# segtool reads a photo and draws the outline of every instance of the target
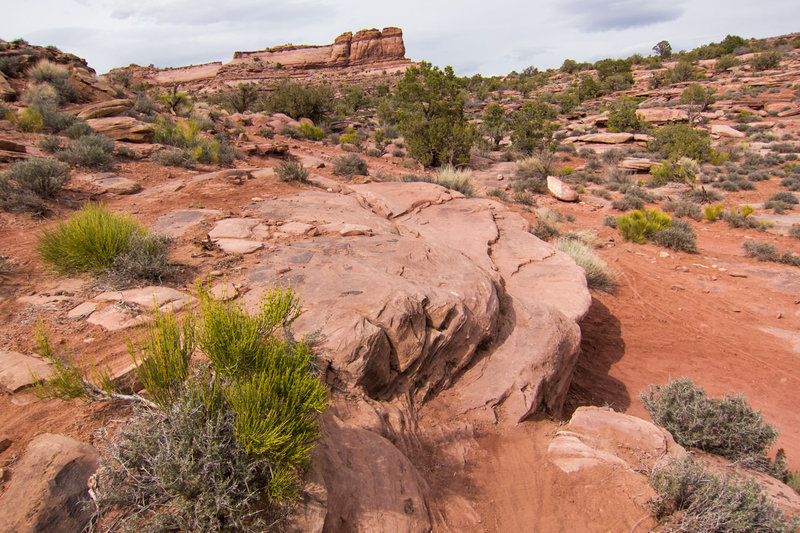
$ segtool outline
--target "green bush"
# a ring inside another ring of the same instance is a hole
[[[556,240],[554,244],[557,249],[570,255],[580,267],[584,269],[588,287],[603,292],[612,293],[616,286],[616,277],[605,262],[597,256],[589,246],[577,239],[565,237]]]
[[[555,150],[556,144],[552,138],[557,125],[551,121],[557,117],[557,110],[548,104],[540,101],[528,101],[519,110],[512,115],[511,138],[513,145],[517,150],[526,154],[531,154],[538,150]]]
[[[671,84],[684,82],[696,79],[697,77],[697,69],[688,61],[682,60],[672,68],[666,70],[666,80]]]
[[[335,159],[334,164],[333,172],[335,176],[351,177],[355,175],[368,175],[368,165],[362,158],[354,154],[350,154],[352,155],[340,156]]]
[[[752,241],[745,241],[743,244],[746,256],[756,258],[760,261],[771,262],[778,262],[780,258],[780,255],[776,247],[772,244],[764,242]]]
[[[656,209],[642,211],[636,210],[626,215],[622,215],[617,218],[617,227],[620,231],[625,239],[638,243],[642,243],[651,238],[657,232],[669,228],[672,222],[671,217]]]
[[[800,239],[800,225],[795,225],[790,228],[789,232],[789,236],[796,239]]]
[[[171,166],[187,168],[192,168],[197,162],[196,158],[187,150],[169,149],[153,153],[150,157],[151,161],[162,166]]]
[[[622,198],[612,201],[612,207],[619,211],[640,210],[644,208],[645,202],[642,198],[630,193],[626,193]]]
[[[146,231],[140,224],[129,216],[112,213],[101,205],[89,203],[65,221],[61,221],[51,230],[43,229],[37,247],[37,252],[43,261],[59,274],[93,273],[101,274],[111,266],[118,255],[127,251],[130,245],[131,234],[145,235]]]
[[[49,198],[54,196],[70,181],[70,174],[69,167],[53,159],[33,157],[27,160],[15,163],[10,170],[0,175],[0,181],[3,185],[0,189],[7,193],[10,189],[14,188],[30,192],[41,198]]]
[[[67,148],[56,155],[58,159],[73,166],[79,166],[94,170],[105,171],[113,169],[114,163],[114,141],[100,134],[95,134],[91,135],[85,135],[81,137]]]
[[[322,140],[325,134],[323,130],[311,124],[305,123],[301,123],[298,129],[303,137],[301,137],[305,139],[317,141]]]
[[[332,108],[333,92],[329,87],[304,87],[289,80],[285,80],[274,87],[265,102],[266,109],[273,113],[283,113],[296,120],[305,117],[318,124],[325,121]]]
[[[720,73],[725,72],[736,66],[740,65],[741,61],[731,54],[727,54],[720,57],[716,62],[714,68],[715,71]]]
[[[757,482],[752,479],[741,481],[729,475],[709,473],[700,462],[695,462],[690,456],[673,459],[653,470],[650,475],[650,483],[657,495],[648,503],[652,512],[657,519],[664,521],[658,531],[673,532],[701,532],[705,533],[760,532],[790,533],[796,530],[797,523],[786,518],[780,510],[761,489]]]
[[[253,83],[238,83],[236,87],[230,87],[222,91],[219,96],[219,100],[225,108],[233,112],[239,113],[243,113],[249,110],[253,109],[259,98],[258,87]]]
[[[622,97],[613,103],[609,110],[607,129],[610,132],[644,132],[648,125],[637,113],[637,104],[635,100],[627,97]]]
[[[750,63],[754,70],[759,71],[779,68],[778,67],[782,58],[781,52],[775,50],[771,50],[757,55],[750,60]]]
[[[753,410],[741,395],[724,397],[720,399],[707,397],[703,389],[696,386],[689,378],[680,378],[661,386],[651,386],[648,392],[640,395],[644,406],[655,423],[667,429],[673,436],[678,444],[712,453],[733,461],[754,457],[764,457],[769,447],[779,435],[773,426],[764,422],[760,413]]]
[[[304,183],[308,182],[309,171],[300,163],[295,161],[282,161],[275,169],[275,173],[282,181],[287,182],[297,181],[298,182]]]
[[[457,169],[451,166],[447,166],[440,168],[437,172],[435,182],[443,187],[461,192],[464,196],[469,197],[474,196],[474,188],[472,178],[472,171],[469,169]]]
[[[660,153],[664,158],[678,159],[685,157],[692,158],[699,162],[711,161],[716,158],[716,154],[712,149],[710,136],[707,132],[695,129],[687,125],[681,124],[673,124],[649,131],[653,138],[647,146],[650,151]]]
[[[15,127],[21,132],[38,132],[42,130],[43,126],[43,119],[41,111],[36,107],[27,107],[18,113],[14,119]]]

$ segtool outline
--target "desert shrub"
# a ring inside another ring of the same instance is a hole
[[[161,94],[159,98],[162,104],[174,115],[186,114],[190,112],[193,106],[193,102],[190,96],[186,93],[178,90],[178,85],[175,85],[165,93]]]
[[[190,151],[196,160],[201,163],[210,164],[231,165],[236,158],[236,153],[232,146],[228,143],[227,137],[223,134],[217,134],[212,141],[201,138]]]
[[[67,127],[59,132],[61,134],[72,139],[78,139],[87,135],[93,135],[95,132],[84,120],[77,119]]]
[[[728,395],[721,399],[708,397],[703,389],[696,386],[689,378],[680,378],[661,386],[651,386],[648,392],[641,394],[641,400],[654,422],[668,430],[679,444],[712,453],[733,461],[755,456],[763,457],[778,435],[777,429],[763,421],[760,412],[753,410],[741,395],[735,396]]]
[[[681,60],[678,64],[671,68],[667,69],[665,76],[668,83],[679,83],[697,79],[697,69],[689,61]]]
[[[56,155],[59,160],[74,166],[79,166],[96,170],[105,171],[113,169],[114,160],[113,156],[114,148],[114,143],[111,139],[99,134],[87,135],[81,137],[67,148]]]
[[[774,194],[770,197],[769,201],[782,202],[786,204],[793,205],[797,205],[800,201],[795,195],[790,192],[786,191],[781,191]]]
[[[552,152],[548,151],[537,151],[537,154],[517,161],[514,173],[514,180],[511,185],[516,191],[530,191],[536,193],[545,193],[547,190],[546,179],[552,170]]]
[[[309,171],[299,162],[286,160],[288,161],[282,161],[275,169],[275,173],[282,181],[289,182],[295,181],[303,183],[308,182]]]
[[[650,238],[657,232],[666,229],[671,225],[672,221],[670,217],[657,209],[652,209],[643,211],[637,210],[617,218],[617,227],[620,231],[625,239],[635,242],[643,243]]]
[[[622,97],[611,105],[608,117],[607,130],[610,132],[643,132],[647,128],[647,124],[637,113],[637,104],[635,100],[627,97]]]
[[[725,72],[738,65],[741,64],[741,61],[731,54],[727,54],[720,57],[716,62],[714,68],[715,72]]]
[[[37,146],[45,152],[52,154],[58,151],[62,148],[61,140],[58,136],[52,135],[48,135],[40,140]]]
[[[709,473],[700,462],[696,462],[689,456],[673,459],[653,470],[650,475],[650,483],[657,495],[648,502],[651,511],[657,519],[664,520],[662,530],[668,532],[698,532],[717,533],[766,531],[780,533],[788,533],[795,531],[797,524],[787,519],[780,510],[761,489],[757,482],[751,479],[741,481],[729,475]]]
[[[655,165],[650,169],[651,179],[650,184],[653,186],[660,186],[670,182],[681,183],[693,183],[696,179],[699,166],[695,160],[685,157],[683,157],[678,160],[670,159],[663,161],[661,164]]]
[[[754,218],[750,217],[753,211],[753,206],[745,205],[734,209],[719,213],[719,217],[723,220],[729,223],[730,227],[741,228],[752,228],[765,230],[766,226]]]
[[[68,80],[62,79],[51,81],[50,84],[55,90],[58,95],[59,104],[77,102],[81,99],[81,95],[78,91]]]
[[[126,248],[115,257],[103,276],[104,280],[112,286],[117,288],[126,286],[135,281],[161,282],[175,273],[175,268],[168,263],[168,250],[171,240],[166,237],[144,233],[135,232],[130,234]]]
[[[556,240],[554,244],[557,249],[570,255],[580,267],[584,269],[588,287],[600,291],[610,293],[614,291],[616,284],[615,276],[606,263],[596,255],[592,249],[586,244],[577,239],[571,238],[565,236]]]
[[[317,414],[326,407],[326,389],[319,379],[314,357],[307,343],[294,341],[288,329],[299,314],[301,305],[290,288],[271,289],[262,296],[257,312],[252,316],[236,303],[215,301],[200,285],[200,319],[190,316],[182,321],[156,311],[143,338],[128,345],[148,397],[118,394],[106,379],[103,388],[85,378],[85,374],[54,354],[45,335],[38,336],[41,353],[53,362],[57,380],[43,383],[39,393],[63,398],[82,397],[91,400],[117,398],[138,403],[132,419],[109,444],[98,472],[95,525],[102,530],[147,531],[262,531],[281,527],[297,494],[301,474],[310,464],[310,452],[319,433]],[[197,345],[207,356],[211,366],[193,367],[189,363]]]
[[[699,162],[711,161],[716,155],[711,146],[711,141],[708,133],[683,124],[673,124],[649,131],[654,138],[648,145],[648,150],[660,153],[664,158],[679,159],[683,157],[692,158]]]
[[[663,208],[665,211],[673,213],[675,217],[684,218],[691,218],[699,222],[703,217],[700,207],[700,205],[694,202],[686,200],[682,200],[678,201],[668,201],[663,204]]]
[[[51,230],[43,229],[37,247],[37,252],[43,261],[59,274],[91,273],[100,274],[111,266],[117,256],[128,250],[132,234],[146,235],[145,229],[130,216],[115,214],[98,204],[89,203],[65,221],[61,221]]]
[[[365,160],[354,154],[337,157],[334,163],[333,173],[338,176],[351,177],[355,175],[368,175],[368,166]]]
[[[162,150],[154,153],[150,156],[151,161],[162,166],[171,166],[187,168],[192,168],[197,162],[196,158],[187,150],[170,149],[166,150]]]
[[[309,118],[315,123],[323,123],[332,108],[333,92],[329,87],[322,86],[316,87],[304,87],[289,80],[285,80],[275,86],[265,101],[265,106],[268,111],[275,113],[283,113],[297,120],[303,117]]]
[[[14,119],[15,127],[21,132],[38,132],[42,130],[43,126],[43,119],[41,111],[36,107],[28,107],[18,112]]]
[[[703,204],[704,203],[710,203],[722,201],[724,197],[722,194],[714,190],[706,190],[704,186],[686,191],[683,195],[683,199]]]
[[[795,225],[790,228],[789,232],[789,236],[796,239],[800,239],[800,225]]]
[[[154,124],[155,129],[154,142],[160,144],[174,146],[180,148],[188,148],[193,147],[196,143],[201,127],[199,123],[191,119],[181,124],[177,123],[168,117],[162,115],[157,118]]]
[[[626,193],[623,197],[612,202],[612,207],[617,210],[621,211],[638,210],[643,209],[645,205],[645,201],[641,198],[634,194]]]
[[[672,221],[671,225],[667,228],[657,231],[652,235],[651,240],[658,245],[678,251],[684,251],[690,253],[697,253],[696,235],[690,223],[686,220],[677,219]]]
[[[274,138],[274,134],[275,134],[274,130],[269,127],[264,127],[260,128],[256,135],[258,135],[265,138],[270,139]]]
[[[27,71],[27,75],[31,78],[39,82],[51,82],[57,80],[64,80],[70,76],[70,70],[66,67],[51,62],[43,58]]]
[[[23,102],[40,109],[48,107],[55,108],[59,105],[59,97],[58,93],[52,85],[48,83],[41,83],[39,84],[32,84],[27,88],[22,97]]]
[[[317,141],[321,140],[324,136],[324,131],[320,128],[314,126],[314,125],[306,123],[301,123],[298,129],[303,137],[301,137],[305,139]]]
[[[781,53],[776,50],[770,50],[757,55],[750,60],[750,63],[754,70],[759,71],[774,69],[778,67],[782,58]]]
[[[474,197],[474,188],[472,178],[472,171],[469,169],[457,169],[448,165],[437,170],[435,182],[444,187],[453,190],[459,191],[467,197]]]
[[[525,190],[521,190],[514,193],[514,201],[525,206],[536,206],[536,200],[534,196],[529,191]]]
[[[54,196],[69,182],[70,176],[69,167],[53,159],[33,157],[27,160],[16,162],[8,171],[0,175],[0,179],[4,184],[3,189],[15,188],[30,192],[41,198],[49,198]]]
[[[238,83],[236,87],[229,87],[221,92],[218,97],[223,106],[230,111],[238,113],[243,113],[253,108],[259,98],[257,86],[253,83]]]
[[[41,111],[43,122],[43,127],[47,130],[54,133],[59,133],[68,129],[75,124],[79,122],[84,122],[72,115],[68,113],[61,112],[54,108],[50,107],[42,107],[40,111]]]
[[[531,229],[531,233],[540,239],[547,241],[559,236],[560,233],[559,224],[563,217],[559,212],[545,208],[536,210],[537,219],[537,223],[535,227]]]
[[[18,56],[5,56],[0,58],[0,71],[7,77],[12,78],[17,77],[20,71],[20,66],[21,58]]]
[[[159,111],[159,107],[155,100],[151,98],[144,93],[138,93],[134,101],[133,110],[137,113],[148,116],[154,115]]]
[[[557,117],[557,112],[555,108],[544,102],[538,101],[528,101],[519,110],[512,115],[512,132],[511,137],[514,148],[526,154],[532,154],[537,151],[548,150],[553,150],[557,144],[552,140],[557,124],[551,121]]]
[[[723,210],[723,206],[720,204],[715,205],[709,205],[705,207],[704,212],[703,218],[712,222],[716,221],[722,214]]]
[[[503,201],[509,201],[509,197],[505,190],[498,188],[494,188],[487,191],[487,196],[495,197]]]

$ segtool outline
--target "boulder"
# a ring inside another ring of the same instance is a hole
[[[712,124],[710,128],[710,133],[726,137],[737,138],[746,138],[746,133],[739,131],[732,127],[727,125],[717,124]]]
[[[656,163],[648,159],[636,158],[630,158],[624,160],[619,163],[618,167],[621,169],[648,172]]]
[[[15,464],[13,478],[0,499],[0,514],[3,518],[3,530],[18,533],[71,533],[83,530],[93,513],[93,506],[89,505],[88,482],[99,466],[99,454],[93,447],[61,435],[45,433],[34,438],[28,446],[21,460]]]
[[[574,202],[578,201],[579,197],[578,193],[575,190],[558,178],[554,176],[547,176],[547,186],[548,190],[556,199],[567,202]]]
[[[17,95],[16,91],[13,89],[2,72],[0,72],[0,100],[5,101],[12,101],[16,99]],[[0,117],[1,120],[4,117]]]
[[[94,101],[111,100],[117,98],[117,93],[115,89],[108,84],[98,79],[94,74],[83,68],[75,68],[68,80],[68,81],[76,90],[84,101]]]
[[[322,416],[321,438],[313,452],[315,467],[324,485],[324,491],[316,490],[319,495],[312,503],[322,500],[326,508],[323,526],[323,531],[361,533],[369,533],[381,531],[403,533],[428,533],[433,529],[429,510],[427,485],[407,457],[388,440],[375,433],[346,424],[329,412]],[[316,513],[317,521],[307,521],[303,531],[319,531],[320,514]]]
[[[0,139],[0,150],[12,152],[26,153],[27,149],[25,145],[6,139]]]
[[[77,116],[78,118],[86,120],[106,117],[118,115],[132,108],[134,104],[132,100],[128,99],[114,99],[91,104],[81,109]]]
[[[781,102],[773,102],[765,104],[764,109],[767,113],[773,113],[778,114],[778,113],[792,109],[794,107],[791,101],[783,101]]]
[[[136,143],[148,143],[155,137],[155,130],[153,125],[139,121],[131,117],[123,116],[118,117],[108,117],[92,119],[87,120],[88,125],[93,129],[102,134],[114,140],[131,142]]]

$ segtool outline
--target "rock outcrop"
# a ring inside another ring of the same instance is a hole
[[[89,498],[87,482],[97,469],[99,455],[93,447],[64,436],[46,433],[36,437],[28,446],[23,457],[15,466],[12,480],[0,499],[0,513],[4,530],[19,533],[69,533],[83,530],[92,514],[92,507],[87,505]]]
[[[123,116],[117,117],[108,117],[91,119],[87,120],[88,125],[93,129],[102,134],[114,140],[131,142],[136,143],[146,143],[151,141],[155,135],[155,128],[150,124],[141,122],[131,117]]]

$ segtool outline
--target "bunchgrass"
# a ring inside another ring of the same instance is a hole
[[[368,165],[362,158],[355,154],[349,154],[351,155],[340,156],[335,159],[333,170],[334,175],[344,177],[351,177],[355,175],[368,175]]]
[[[556,240],[554,244],[557,249],[570,255],[580,267],[584,269],[588,287],[603,292],[612,293],[616,286],[616,277],[605,261],[599,258],[590,247],[579,239],[564,236]]]
[[[288,161],[282,161],[275,169],[275,173],[278,177],[280,179],[285,182],[292,182],[307,183],[308,181],[309,171],[299,162],[287,160]]]
[[[458,169],[449,165],[438,169],[436,176],[436,183],[446,188],[460,192],[466,197],[470,197],[474,196],[474,188],[472,178],[472,171],[469,169]]]
[[[128,249],[131,236],[135,234],[145,234],[145,229],[130,216],[113,213],[101,205],[89,203],[65,221],[60,221],[52,230],[44,229],[38,243],[37,251],[42,260],[57,273],[66,275],[80,273],[100,274],[112,265],[116,257]]]

